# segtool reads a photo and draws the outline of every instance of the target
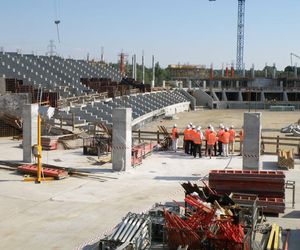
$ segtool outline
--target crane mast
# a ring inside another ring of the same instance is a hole
[[[244,59],[243,61],[244,53],[244,36],[245,16],[245,0],[238,0],[238,13],[237,32],[237,45],[236,64],[236,68],[238,72],[241,72],[243,70],[244,66]]]

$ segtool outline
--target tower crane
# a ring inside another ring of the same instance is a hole
[[[238,72],[241,72],[244,68],[244,59],[243,61],[244,53],[244,36],[245,16],[245,0],[238,0],[238,12],[237,31],[237,42],[236,61],[236,68]],[[211,1],[217,1],[215,0],[208,0]]]
[[[291,63],[291,67],[293,67],[293,56],[299,59],[300,59],[300,56],[297,55],[293,53],[290,53]]]

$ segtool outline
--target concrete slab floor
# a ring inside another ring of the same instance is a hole
[[[105,231],[109,230],[119,222],[129,211],[136,212],[141,212],[149,208],[155,203],[176,200],[181,201],[184,196],[180,183],[187,180],[196,181],[206,176],[211,169],[241,169],[242,158],[236,155],[231,158],[210,158],[195,159],[180,152],[156,152],[142,162],[144,163],[123,173],[109,172],[111,167],[108,163],[105,167],[95,165],[85,157],[80,156],[81,150],[73,150],[69,151],[52,151],[48,153],[52,158],[50,162],[58,157],[62,162],[54,162],[62,165],[82,167],[105,176],[116,177],[105,182],[100,182],[94,179],[69,178],[64,180],[48,182],[37,184],[22,181],[23,177],[11,171],[0,170],[0,249],[92,249],[93,242],[100,238]],[[293,229],[290,248],[299,245],[300,225],[300,202],[297,197],[300,197],[300,170],[298,164],[295,170],[286,171],[287,180],[296,180],[296,209],[291,209],[291,191],[287,190],[286,197],[287,206],[286,213],[278,218],[268,218],[269,222],[276,221],[281,227]],[[20,150],[17,146],[19,142],[12,141],[4,147],[0,139],[0,160],[12,160],[19,157]],[[273,169],[277,158],[273,156],[263,156],[264,169]]]

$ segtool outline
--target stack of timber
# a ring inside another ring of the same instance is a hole
[[[240,170],[212,170],[209,174],[209,187],[219,193],[224,194],[239,193],[234,197],[236,201],[251,200],[251,195],[257,195],[259,201],[259,205],[263,206],[263,211],[266,213],[272,213],[274,214],[283,213],[285,208],[284,197],[285,199],[285,174],[281,171],[262,171]]]
[[[58,137],[54,136],[42,136],[41,139],[42,149],[45,150],[55,150],[57,149],[58,141]]]
[[[294,169],[294,154],[293,150],[280,150],[279,148],[278,155],[278,167],[284,169],[288,170],[289,169]]]

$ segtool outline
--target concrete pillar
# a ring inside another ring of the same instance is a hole
[[[242,91],[239,91],[238,94],[238,101],[243,101]]]
[[[283,81],[280,81],[279,83],[281,90],[283,87]]]
[[[284,91],[283,94],[283,101],[284,101],[288,102],[289,100],[288,101],[288,96],[286,91]]]
[[[206,90],[207,86],[207,85],[206,81],[203,81],[203,89]]]
[[[0,77],[0,94],[5,94],[6,92],[6,83],[4,78],[2,77]]]
[[[179,82],[179,88],[182,89],[183,87],[183,82]]]
[[[221,89],[222,87],[222,81],[218,81],[218,88]]]
[[[297,78],[297,64],[295,64],[294,69],[294,77]]]
[[[126,171],[127,168],[131,167],[131,159],[132,137],[132,124],[131,126],[132,118],[132,112],[131,108],[117,108],[113,110],[112,121],[113,121],[112,142],[112,167],[113,171]]]
[[[163,89],[164,88],[166,87],[165,82],[166,84],[165,80],[163,80],[162,85]]]
[[[259,170],[261,166],[260,158],[261,138],[261,113],[244,113],[244,132],[245,136],[244,140],[243,157],[243,170]]]
[[[237,89],[241,86],[240,85],[239,81],[236,81],[236,87]]]
[[[225,91],[223,89],[222,94],[222,101],[227,101],[227,96]]]
[[[267,78],[268,77],[267,64],[265,64],[265,78]]]
[[[154,88],[155,87],[155,83],[153,79],[151,82],[151,88]]]
[[[265,95],[263,91],[261,91],[261,102],[265,102]]]
[[[37,144],[37,128],[38,108],[38,104],[28,104],[24,105],[22,114],[23,118],[23,161],[27,163],[32,163],[33,161],[32,148],[33,145]]]
[[[178,88],[179,84],[179,83],[176,79],[175,83],[175,87]]]
[[[276,68],[276,64],[274,62],[273,67],[273,71],[272,78],[275,79],[276,77],[276,72],[277,72]]]
[[[253,63],[251,70],[251,78],[254,79],[255,77],[255,70],[254,65]]]
[[[192,81],[190,80],[188,80],[188,89],[191,89],[192,87]]]

